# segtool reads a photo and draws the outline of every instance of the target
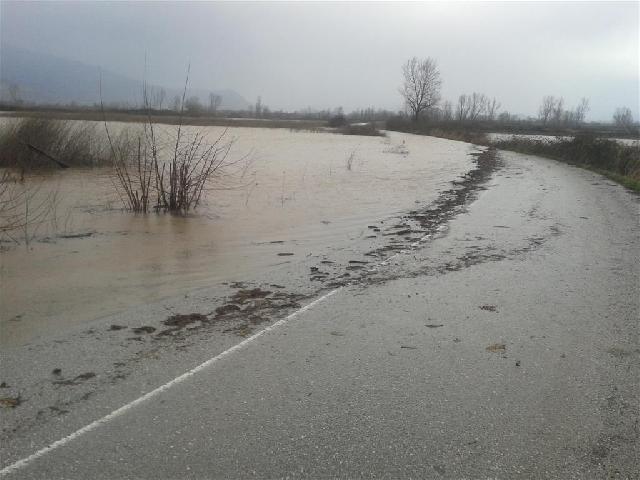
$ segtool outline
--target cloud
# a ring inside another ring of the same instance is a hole
[[[342,106],[347,110],[372,106],[397,109],[402,105],[397,90],[402,62],[413,55],[434,57],[441,66],[444,96],[455,101],[460,94],[478,90],[500,99],[505,109],[522,114],[535,114],[540,98],[545,94],[563,95],[570,106],[586,95],[591,101],[591,119],[609,119],[616,106],[629,105],[638,118],[638,3],[559,2],[467,3],[248,3],[136,2],[38,3],[5,1],[0,4],[1,41],[10,41],[16,46],[46,52],[97,65],[131,76],[140,78],[146,53],[151,81],[171,86],[181,85],[189,61],[192,65],[194,88],[234,88],[250,99],[260,95],[271,108],[297,109],[309,106],[320,108]]]

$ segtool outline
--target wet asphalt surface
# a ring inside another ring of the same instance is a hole
[[[20,398],[20,405],[2,409],[2,467],[7,466],[132,401],[336,288],[341,289],[324,301],[180,383],[93,430],[9,473],[8,478],[542,478],[638,478],[640,345],[638,339],[640,252],[637,196],[595,174],[547,160],[501,152],[502,165],[455,187],[468,192],[444,198],[440,210],[420,210],[370,226],[378,244],[290,260],[264,278],[221,286],[97,321],[55,338],[3,352],[1,398]]]

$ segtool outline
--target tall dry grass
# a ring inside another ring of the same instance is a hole
[[[9,240],[16,244],[23,243],[28,246],[38,233],[39,229],[45,224],[55,220],[58,200],[58,190],[42,191],[39,184],[26,181],[9,170],[5,170],[0,173],[0,241]]]
[[[616,176],[615,180],[635,190],[640,190],[640,151],[637,146],[624,145],[615,141],[596,137],[589,134],[576,135],[573,139],[553,142],[547,142],[524,138],[513,138],[492,143],[496,148],[514,151],[551,158]]]
[[[11,122],[4,123],[0,129],[0,168],[15,168],[26,171],[49,168],[86,167],[104,165],[109,161],[104,135],[100,132],[95,123],[75,122],[42,118],[22,118]]]

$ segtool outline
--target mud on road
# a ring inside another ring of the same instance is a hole
[[[221,472],[249,475],[251,467],[271,477],[299,467],[288,448],[295,446],[308,476],[350,476],[368,469],[393,476],[488,476],[570,478],[632,478],[638,443],[638,386],[631,381],[640,366],[637,325],[638,267],[629,260],[638,255],[637,199],[593,174],[539,159],[488,150],[476,154],[476,168],[431,203],[393,218],[367,223],[352,248],[293,258],[266,277],[229,282],[123,316],[104,318],[73,338],[61,338],[55,349],[35,348],[20,368],[47,374],[2,379],[22,401],[19,406],[2,409],[12,430],[2,432],[9,459],[17,459],[40,444],[81,427],[140,395],[140,385],[148,391],[232,346],[245,337],[341,285],[348,294],[337,296],[291,327],[235,359],[230,371],[216,369],[206,381],[220,382],[222,409],[208,415],[229,442],[211,448],[222,453],[214,461]],[[268,455],[253,444],[255,456],[246,465],[224,449],[244,451],[248,437],[239,433],[259,431],[279,438],[270,417],[281,408],[288,431],[307,435],[309,442],[264,442],[274,449]],[[163,410],[166,424],[179,431],[189,418],[189,409],[171,413],[154,402],[135,413],[139,420]],[[317,419],[327,405],[335,414],[331,437],[289,413],[303,411]],[[173,393],[203,412],[212,392],[200,392],[195,385]],[[366,421],[353,424],[336,402],[344,396]],[[308,386],[308,375],[317,384],[307,396],[287,395],[290,383]],[[332,451],[335,459],[347,450],[353,462],[318,461],[319,452]],[[258,388],[274,405],[263,411],[251,392]],[[397,383],[412,394],[381,395]],[[211,464],[194,462],[189,467],[204,474]],[[183,467],[179,460],[165,466],[165,475]],[[387,452],[377,442],[380,438],[399,449]],[[252,413],[242,425],[244,403]],[[90,441],[99,445],[109,440],[98,436]],[[154,465],[138,465],[149,474]],[[372,448],[379,454],[365,462]],[[375,403],[360,392],[371,391]],[[146,454],[171,456],[160,450]],[[224,385],[234,394],[226,399]],[[398,421],[385,424],[388,414]],[[277,458],[278,471],[268,459]]]
[[[193,358],[202,359],[202,352],[193,346],[222,339],[221,345],[228,345],[285,316],[307,302],[338,286],[378,283],[397,277],[397,273],[391,274],[384,262],[399,253],[421,248],[441,234],[446,223],[470,203],[501,164],[496,151],[479,149],[470,153],[473,158],[473,169],[440,194],[436,201],[397,217],[385,218],[366,228],[374,235],[366,235],[352,251],[295,259],[264,280],[256,279],[226,283],[179,299],[169,299],[158,306],[98,320],[79,332],[32,344],[13,355],[6,351],[1,380],[10,387],[3,391],[2,440],[6,442],[39,428],[121,384],[134,382],[153,364],[171,363],[171,356],[178,353],[190,358],[190,349],[194,349]]]

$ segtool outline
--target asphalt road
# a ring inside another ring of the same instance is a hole
[[[640,359],[639,330],[640,229],[638,223],[638,197],[598,175],[551,161],[502,152],[504,165],[468,207],[448,222],[439,236],[376,267],[380,272],[361,282],[321,293],[311,307],[283,320],[263,335],[196,345],[201,359],[218,359],[134,405],[132,401],[200,363],[182,356],[162,369],[169,375],[153,374],[147,384],[123,384],[97,394],[88,404],[17,438],[2,446],[6,478],[48,479],[189,478],[639,478]],[[92,422],[122,405],[130,405],[98,425]],[[59,438],[62,442],[34,457],[28,457]],[[222,357],[215,357],[241,341],[246,342]],[[72,437],[67,436],[86,425],[93,426]]]

